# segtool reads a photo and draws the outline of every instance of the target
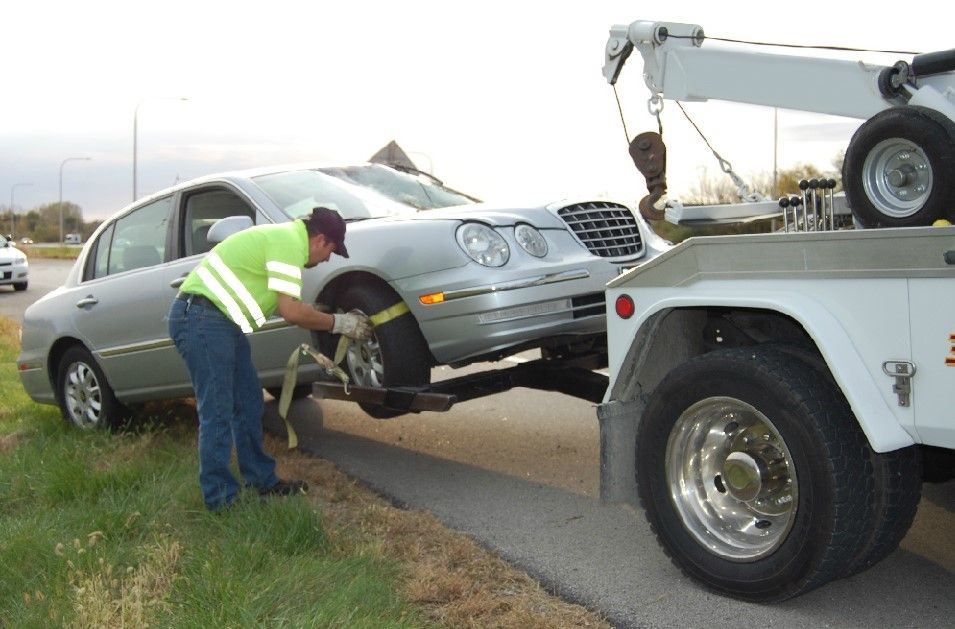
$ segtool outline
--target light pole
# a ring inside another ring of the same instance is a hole
[[[14,197],[14,192],[17,187],[24,186],[28,186],[33,185],[32,182],[22,182],[14,184],[11,188],[11,198],[10,202],[11,218],[11,238],[15,238],[15,220]]]
[[[146,99],[142,99],[137,104],[134,110],[133,131],[133,171],[132,176],[133,198],[134,203],[138,197],[137,182],[137,174],[138,122],[138,111],[140,107]],[[185,101],[190,99],[183,97],[151,97],[157,99],[167,99]]]
[[[59,201],[58,205],[59,209],[59,243],[63,245],[63,223],[64,223],[62,186],[63,176],[63,167],[68,161],[75,160],[88,161],[93,158],[88,157],[70,157],[63,160],[61,163],[59,171]]]

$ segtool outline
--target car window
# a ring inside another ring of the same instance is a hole
[[[285,214],[294,219],[308,215],[314,207],[323,206],[335,210],[347,220],[356,220],[380,217],[412,214],[416,212],[416,208],[410,205],[399,203],[370,188],[359,186],[315,170],[298,170],[270,174],[254,177],[253,180]]]
[[[164,260],[167,229],[172,203],[172,197],[166,197],[142,207],[122,217],[115,222],[114,234],[109,248],[107,271],[108,275],[160,264]]]
[[[111,222],[100,234],[91,246],[84,271],[83,281],[103,277],[107,275],[109,250],[115,225]]]
[[[418,209],[433,209],[475,203],[474,199],[444,186],[440,181],[425,174],[407,173],[377,164],[368,165],[326,168],[319,169],[325,173],[357,185],[369,188],[391,199]]]
[[[184,256],[189,256],[204,253],[210,250],[214,244],[208,242],[206,236],[210,227],[218,220],[231,216],[245,215],[256,220],[253,211],[249,204],[232,191],[221,189],[211,189],[192,193],[185,198],[182,230],[180,236],[181,250]]]

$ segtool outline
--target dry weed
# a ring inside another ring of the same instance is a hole
[[[398,561],[402,567],[402,588],[404,596],[422,607],[431,621],[449,627],[476,627],[553,629],[571,627],[611,627],[598,614],[549,594],[533,579],[478,545],[468,535],[447,529],[430,513],[398,509],[376,494],[338,470],[332,463],[297,452],[288,452],[281,441],[269,437],[269,449],[277,456],[279,476],[307,479],[310,484],[309,498],[322,509],[333,550],[351,551],[360,546],[379,546],[386,555]]]
[[[97,627],[146,627],[160,613],[168,609],[167,598],[176,577],[176,566],[180,557],[181,549],[178,541],[161,538],[156,542],[146,547],[143,559],[136,568],[116,569],[99,558],[99,568],[92,572],[81,571],[72,560],[67,560],[70,583],[72,587],[74,617],[69,626],[78,628]],[[88,535],[86,548],[77,540],[73,540],[73,548],[77,556],[93,546],[101,534],[97,532]],[[57,554],[63,554],[65,546],[57,545]]]

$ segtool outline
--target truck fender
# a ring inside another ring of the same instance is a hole
[[[819,350],[835,381],[846,398],[872,448],[878,452],[887,452],[915,444],[911,435],[904,430],[892,409],[887,404],[880,389],[886,386],[885,382],[875,382],[842,324],[822,304],[808,296],[789,293],[763,293],[740,298],[708,294],[704,302],[698,297],[671,297],[655,302],[652,308],[641,314],[635,338],[608,389],[608,400],[627,401],[650,393],[668,371],[688,358],[703,352],[702,343],[697,347],[688,341],[673,343],[673,336],[691,339],[703,336],[685,333],[688,328],[702,330],[708,308],[760,309],[779,313],[792,319],[804,329]]]

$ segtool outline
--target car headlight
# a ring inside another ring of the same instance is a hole
[[[504,265],[509,260],[509,248],[503,237],[490,227],[480,223],[465,223],[456,230],[456,238],[458,243],[471,259],[484,266],[497,267]]]
[[[25,256],[18,256],[14,258],[14,264],[21,264],[26,263],[27,259]]]
[[[530,225],[521,223],[516,226],[515,231],[515,238],[519,245],[528,253],[533,256],[541,258],[547,254],[548,250],[547,244],[544,238],[540,232]]]

